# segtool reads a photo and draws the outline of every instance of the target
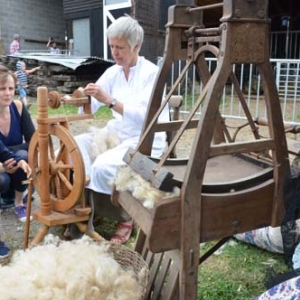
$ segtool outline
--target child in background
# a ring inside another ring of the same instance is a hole
[[[23,102],[27,109],[30,107],[30,104],[28,104],[27,99],[27,93],[26,89],[28,86],[28,75],[40,69],[41,68],[40,66],[29,70],[26,70],[26,66],[25,62],[21,61],[18,61],[16,65],[17,72],[16,70],[15,74],[17,78],[17,83],[19,94],[19,99]]]

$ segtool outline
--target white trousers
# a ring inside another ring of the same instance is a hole
[[[139,137],[130,138],[124,141],[120,144],[114,148],[107,151],[97,156],[97,157],[93,162],[89,153],[90,145],[93,140],[93,133],[85,133],[75,137],[75,141],[76,141],[81,152],[85,167],[86,174],[90,179],[90,183],[85,187],[97,192],[107,194],[112,194],[112,187],[111,183],[115,177],[118,167],[122,166],[126,164],[123,160],[123,158],[129,147],[135,148],[138,145]]]

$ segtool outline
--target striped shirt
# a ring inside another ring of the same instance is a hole
[[[20,70],[16,72],[17,76],[18,84],[24,86],[22,85],[27,85],[28,81],[28,77],[26,71],[22,71]]]

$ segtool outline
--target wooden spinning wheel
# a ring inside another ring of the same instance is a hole
[[[91,208],[86,206],[84,196],[84,189],[86,181],[84,163],[76,142],[68,129],[69,122],[73,121],[93,118],[90,107],[90,101],[88,97],[84,96],[81,90],[76,90],[71,96],[65,95],[61,95],[56,92],[48,92],[47,87],[39,87],[37,91],[38,111],[38,115],[37,119],[38,127],[30,143],[28,159],[33,172],[33,184],[39,194],[41,205],[39,210],[32,213],[35,219],[43,224],[36,236],[32,241],[30,245],[35,245],[42,241],[51,226],[54,226],[75,223],[81,231],[96,240],[102,240],[101,236],[95,232],[90,232],[86,223],[89,219]],[[84,114],[53,117],[48,117],[48,106],[54,108],[58,108],[61,103],[72,104],[84,107]]]
[[[67,129],[65,127],[58,124],[54,124],[49,127],[48,146],[48,158],[50,180],[49,182],[51,206],[56,211],[63,212],[68,210],[76,205],[76,201],[82,196],[82,188],[85,182],[85,177],[84,166],[81,154],[74,140]],[[36,132],[33,137],[31,143],[31,149],[29,159],[29,161],[33,167],[33,177],[35,178],[34,185],[38,193],[41,194],[43,188],[40,183],[41,178],[39,155],[38,133]],[[54,145],[59,139],[59,149],[55,151],[54,149]]]

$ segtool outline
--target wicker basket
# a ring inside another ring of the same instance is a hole
[[[5,265],[9,263],[12,255],[12,252],[10,252],[6,257],[2,258],[0,258],[0,265],[4,266]]]
[[[143,288],[144,291],[143,298],[140,300],[145,299],[148,282],[149,270],[148,264],[145,261],[140,254],[132,250],[125,246],[117,244],[111,244],[110,249],[112,252],[114,259],[122,266],[124,270],[133,270],[139,283]]]

